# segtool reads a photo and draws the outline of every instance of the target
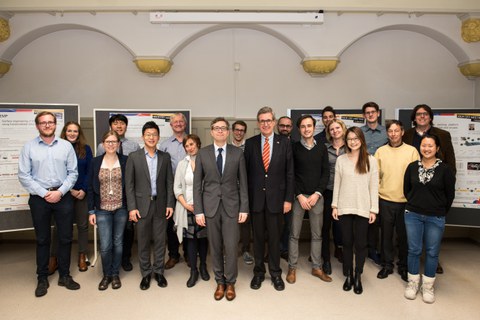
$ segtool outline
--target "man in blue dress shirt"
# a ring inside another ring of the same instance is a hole
[[[78,290],[81,286],[73,280],[69,273],[73,224],[74,219],[73,200],[70,190],[74,185],[78,176],[76,155],[71,143],[55,136],[56,124],[56,116],[48,111],[43,111],[37,114],[35,121],[39,136],[25,144],[20,154],[18,173],[19,180],[23,187],[30,193],[29,204],[36,236],[36,255],[38,284],[34,294],[38,297],[44,296],[47,292],[49,286],[48,277],[48,265],[50,254],[50,246],[51,236],[50,231],[52,214],[57,228],[59,242],[58,247],[58,264],[59,276],[58,285],[71,290]]]

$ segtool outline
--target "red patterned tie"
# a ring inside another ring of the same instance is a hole
[[[263,149],[262,156],[264,166],[266,173],[268,170],[268,169],[270,161],[270,147],[268,138],[265,138],[265,141]]]

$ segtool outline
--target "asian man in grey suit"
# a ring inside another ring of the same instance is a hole
[[[217,286],[214,296],[215,300],[221,300],[224,296],[230,301],[236,297],[234,285],[238,274],[237,257],[237,249],[239,238],[239,223],[245,222],[248,216],[248,198],[246,169],[244,156],[241,149],[226,143],[229,135],[229,122],[220,116],[211,122],[211,134],[215,143],[201,149],[197,155],[196,159],[194,177],[194,210],[197,224],[207,227],[207,231],[212,260],[213,269]]]
[[[164,270],[164,262],[167,220],[172,216],[174,204],[173,183],[173,178],[170,155],[157,149],[157,144],[159,140],[159,127],[155,122],[149,121],[142,127],[142,136],[145,146],[129,155],[126,166],[126,176],[125,180],[127,199],[127,205],[130,220],[136,223],[139,261],[142,277],[140,287],[143,291],[149,288],[151,277],[154,272],[159,287],[167,287],[167,282],[163,274]],[[150,255],[150,244],[153,239],[153,254],[154,260],[152,267]]]

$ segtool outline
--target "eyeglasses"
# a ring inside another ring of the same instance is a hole
[[[110,145],[114,145],[118,144],[118,141],[108,140],[109,141],[104,141],[104,144]]]
[[[44,122],[39,122],[38,125],[44,127],[48,126],[52,126],[56,124],[55,122],[51,121],[42,121]]]
[[[228,131],[228,127],[224,126],[216,126],[212,127],[212,130],[217,132],[221,132]]]
[[[429,116],[429,113],[427,112],[417,112],[416,115],[417,117],[421,117],[421,116],[425,117]]]
[[[292,128],[292,125],[281,124],[277,125],[281,128],[288,128],[286,129]]]
[[[360,140],[358,137],[353,137],[355,138],[348,138],[346,139],[348,143],[349,142],[356,142]]]
[[[265,120],[259,120],[258,122],[263,125],[268,125],[272,124],[274,120],[272,119],[269,119]]]
[[[158,134],[144,134],[144,137],[147,138],[155,138],[159,136]]]
[[[245,132],[247,131],[245,129],[235,129],[232,131],[236,132],[240,132],[238,133]]]

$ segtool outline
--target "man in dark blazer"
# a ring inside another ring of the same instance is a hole
[[[248,216],[248,209],[247,178],[244,155],[241,149],[226,143],[229,135],[229,122],[221,117],[217,117],[211,123],[211,134],[214,140],[213,144],[203,148],[198,152],[195,163],[193,194],[194,202],[194,211],[198,225],[207,227],[207,231],[211,253],[213,269],[217,286],[214,296],[215,300],[221,300],[224,296],[230,301],[234,299],[236,295],[234,286],[238,275],[237,256],[237,249],[239,238],[239,223],[244,223]]]
[[[257,114],[257,121],[261,134],[247,140],[244,153],[246,162],[248,177],[248,188],[251,218],[253,227],[254,253],[255,260],[254,275],[250,285],[252,289],[259,289],[264,280],[266,271],[264,263],[264,246],[266,234],[268,244],[269,270],[274,288],[279,291],[284,289],[285,285],[281,277],[280,258],[280,250],[279,246],[284,214],[290,213],[294,196],[294,170],[291,144],[288,138],[272,133],[275,126],[275,116],[271,107],[262,107]]]
[[[145,146],[129,155],[126,167],[126,183],[127,205],[130,220],[136,222],[139,261],[142,279],[139,287],[143,290],[149,289],[151,277],[153,271],[159,287],[167,287],[167,282],[164,276],[164,262],[167,219],[172,216],[174,204],[173,183],[173,178],[170,155],[157,149],[157,144],[159,140],[159,128],[155,122],[149,121],[142,127],[142,136]],[[154,260],[152,267],[150,256],[150,244],[153,239],[153,254]]]

